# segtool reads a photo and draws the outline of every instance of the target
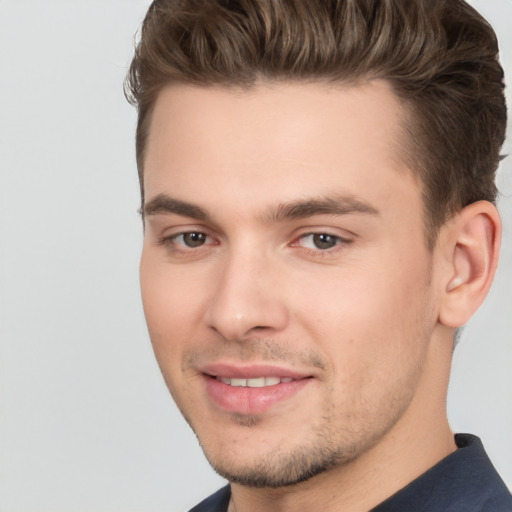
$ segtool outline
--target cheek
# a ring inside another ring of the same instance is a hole
[[[317,342],[332,371],[332,386],[327,400],[333,424],[340,422],[349,423],[354,431],[371,432],[374,427],[390,423],[406,408],[417,388],[427,356],[428,345],[430,337],[429,328],[423,319],[418,325],[418,316],[424,309],[426,290],[424,285],[412,286],[406,282],[398,282],[390,276],[380,278],[376,275],[367,280],[360,276],[353,274],[352,278],[347,277],[336,286],[325,287],[322,301],[317,297],[307,302],[315,304],[314,315],[315,320],[306,327]],[[410,292],[414,289],[416,293],[411,297]]]
[[[422,358],[429,338],[429,329],[435,327],[434,316],[425,315],[429,302],[428,262],[397,261],[395,256],[386,264],[382,256],[373,264],[355,265],[339,270],[327,279],[317,275],[315,279],[302,280],[302,294],[295,294],[301,298],[298,308],[307,315],[303,327],[312,333],[321,349],[332,362],[341,385],[348,383],[356,388],[363,385],[363,381],[373,382],[396,376],[401,372],[407,372],[409,367]]]
[[[143,253],[140,268],[140,280],[143,305],[151,341],[160,364],[162,358],[167,361],[178,362],[180,358],[172,357],[178,355],[183,348],[185,342],[193,337],[195,328],[198,324],[199,311],[198,302],[198,294],[192,281],[168,264],[159,262]]]

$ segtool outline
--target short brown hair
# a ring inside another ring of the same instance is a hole
[[[144,156],[152,109],[162,88],[171,83],[249,87],[262,80],[349,82],[378,78],[387,80],[410,113],[405,124],[407,139],[403,159],[418,174],[423,187],[428,245],[433,245],[438,228],[450,215],[476,200],[495,201],[497,192],[494,180],[506,129],[506,110],[504,94],[503,71],[498,60],[498,43],[493,29],[475,10],[462,0],[154,0],[146,15],[125,86],[128,99],[138,107],[136,149],[142,200],[144,196],[143,174]]]

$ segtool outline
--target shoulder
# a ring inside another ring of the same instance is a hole
[[[230,486],[229,485],[222,488],[207,498],[191,509],[189,512],[227,512],[228,505],[230,500],[231,494]]]
[[[455,438],[458,449],[403,489],[375,508],[372,512],[396,512],[401,511],[442,512],[512,512],[512,496],[493,466],[486,453],[480,440],[475,436],[467,434],[457,434]]]
[[[475,436],[467,434],[457,434],[456,439],[459,449],[460,458],[452,469],[457,472],[456,482],[459,484],[455,486],[466,499],[466,505],[473,504],[475,512],[512,512],[512,495],[489,459],[480,440]]]

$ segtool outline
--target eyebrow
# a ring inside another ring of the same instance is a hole
[[[283,203],[265,213],[262,217],[265,223],[274,223],[305,218],[317,215],[346,215],[355,213],[373,215],[379,215],[379,211],[371,205],[352,195],[338,195],[334,196],[321,197],[299,200],[288,203]],[[212,219],[208,211],[194,204],[176,199],[164,194],[159,194],[143,206],[142,211],[143,216],[151,216],[161,214],[174,214],[189,217],[197,220],[206,221]]]
[[[173,198],[165,194],[160,194],[144,205],[141,211],[144,216],[151,216],[161,214],[174,214],[193,218],[199,220],[208,220],[210,216],[206,210],[196,205]]]
[[[265,214],[265,220],[270,223],[304,218],[316,215],[331,215],[335,216],[353,214],[355,213],[373,215],[379,215],[379,211],[371,205],[351,195],[336,195],[295,201],[278,205],[274,210]]]

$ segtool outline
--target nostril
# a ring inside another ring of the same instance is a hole
[[[211,299],[205,312],[205,321],[208,326],[227,340],[239,341],[245,340],[252,335],[262,335],[267,332],[274,332],[281,331],[287,326],[288,315],[285,303],[278,297],[268,295],[265,290],[254,290],[249,285],[243,286],[243,276],[233,275],[231,279],[225,278],[222,284]]]

